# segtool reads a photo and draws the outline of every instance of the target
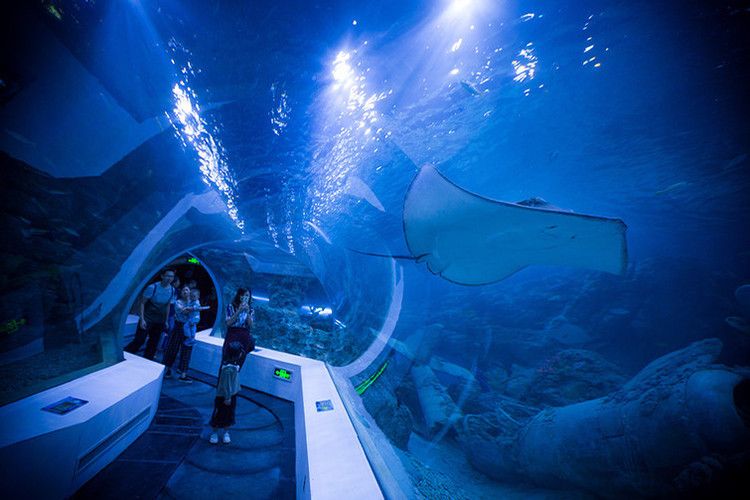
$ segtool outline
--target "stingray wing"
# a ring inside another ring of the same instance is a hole
[[[427,165],[422,168],[413,181],[406,195],[403,219],[406,242],[412,254],[420,262],[425,262],[431,272],[453,282],[469,285],[486,284],[502,280],[530,264],[577,266],[622,275],[627,265],[626,225],[621,220],[579,214],[546,208],[537,208],[485,198],[460,188],[441,175],[434,167]]]

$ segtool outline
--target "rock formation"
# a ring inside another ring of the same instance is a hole
[[[676,495],[688,488],[696,488],[696,467],[742,461],[750,446],[750,375],[749,371],[713,364],[721,351],[721,341],[708,338],[653,361],[620,389],[607,396],[567,406],[546,409],[531,418],[511,414],[507,408],[492,414],[466,416],[457,425],[458,436],[472,464],[481,471],[499,480],[529,480],[545,486],[579,488],[606,497]],[[719,481],[719,475],[703,474],[704,481]]]

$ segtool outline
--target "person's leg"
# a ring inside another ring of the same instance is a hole
[[[193,348],[192,344],[191,346],[182,345],[180,355],[180,370],[185,378],[187,371],[188,369]]]
[[[146,339],[146,330],[141,328],[140,323],[139,323],[134,337],[130,343],[125,346],[124,351],[135,354],[141,347]]]
[[[217,396],[214,399],[214,408],[209,424],[212,428],[212,434],[210,435],[209,442],[212,444],[217,444],[219,441],[219,431],[224,429],[219,426],[222,425],[222,418],[221,414],[223,402],[223,398]]]
[[[228,411],[228,422],[222,438],[223,443],[228,444],[232,441],[229,433],[228,428],[235,424],[236,404],[237,400],[237,396],[236,394],[231,397],[231,403],[227,409]]]
[[[173,316],[168,321],[168,327],[166,331],[166,336],[164,336],[164,339],[160,346],[160,349],[166,352],[168,345],[173,333],[175,330],[175,326],[176,322]]]
[[[163,364],[168,368],[168,375],[172,374],[171,373],[171,369],[177,356],[178,352],[180,349],[181,341],[180,336],[177,331],[173,331],[168,338],[168,343],[165,352],[164,351]]]
[[[155,356],[159,341],[162,333],[164,329],[164,324],[154,323],[148,325],[147,330],[147,341],[145,350],[144,354],[144,358],[151,360],[153,360]]]

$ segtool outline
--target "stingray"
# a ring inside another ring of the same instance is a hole
[[[616,274],[624,274],[627,266],[626,226],[622,220],[574,213],[556,208],[538,197],[516,203],[495,200],[478,195],[455,185],[430,165],[426,165],[418,173],[409,188],[405,198],[403,214],[403,225],[405,237],[411,256],[402,257],[425,263],[429,271],[447,280],[464,285],[481,285],[500,281],[531,265],[575,266]]]

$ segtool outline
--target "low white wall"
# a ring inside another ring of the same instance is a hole
[[[242,370],[240,380],[244,386],[294,402],[295,411],[296,480],[297,498],[319,500],[347,498],[354,495],[361,499],[383,499],[382,494],[355,431],[324,362],[258,347],[248,358]],[[198,333],[190,365],[192,369],[213,375],[217,374],[220,362],[223,339],[209,336],[210,330]],[[275,368],[282,368],[292,373],[292,381],[285,381],[274,377]],[[329,411],[317,411],[316,402],[330,401],[333,409]]]
[[[164,366],[126,353],[125,361],[13,403],[0,407],[0,487],[5,498],[64,498],[71,495],[81,486],[115,458],[147,429],[157,410]],[[89,402],[63,416],[48,412],[41,409],[68,397],[75,397]]]

